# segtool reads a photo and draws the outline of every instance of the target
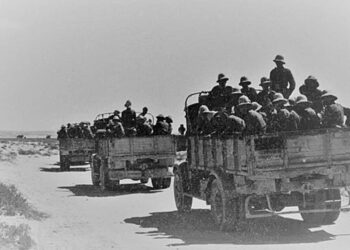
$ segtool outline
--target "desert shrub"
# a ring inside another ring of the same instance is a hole
[[[4,223],[0,223],[0,246],[4,247],[6,247],[2,249],[18,249],[22,250],[29,249],[34,245],[34,242],[30,236],[30,228],[29,226],[25,224],[15,225],[8,225]]]
[[[47,216],[45,214],[38,211],[32,208],[27,201],[14,185],[7,185],[0,183],[0,214],[11,216],[20,215],[22,215],[27,218],[36,219],[40,219]]]

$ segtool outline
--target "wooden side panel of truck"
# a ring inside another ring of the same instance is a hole
[[[173,166],[176,155],[176,142],[175,136],[168,136],[131,137],[117,138],[108,138],[98,140],[97,147],[97,153],[96,157],[101,161],[101,168],[93,166],[94,172],[92,177],[96,185],[107,186],[104,184],[108,182],[112,185],[118,185],[120,180],[127,179],[141,180],[141,182],[146,182],[150,177],[152,180],[153,186],[162,187],[169,187],[171,174],[168,169],[168,168]],[[104,179],[103,182],[98,183],[97,179],[101,180]],[[166,183],[164,184],[164,179]]]
[[[60,159],[61,169],[64,170],[69,170],[70,165],[72,165],[78,163],[83,163],[90,162],[91,156],[95,151],[95,143],[94,139],[72,138],[68,138],[66,139],[59,139],[59,145]]]

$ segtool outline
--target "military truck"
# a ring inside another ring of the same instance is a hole
[[[193,197],[206,201],[211,207],[211,212],[215,221],[222,230],[233,230],[243,221],[248,219],[293,213],[300,213],[305,223],[328,224],[337,220],[341,210],[341,197],[339,188],[350,185],[350,129],[346,128],[288,132],[251,136],[243,136],[239,134],[226,136],[199,136],[194,133],[194,126],[199,106],[207,101],[205,92],[191,94],[186,100],[185,107],[187,126],[187,160],[174,167],[174,193],[175,201],[178,211],[183,212],[191,210]],[[188,105],[188,99],[192,96],[199,96],[198,102]],[[286,207],[293,207],[298,209],[290,209],[282,210]]]
[[[91,157],[95,150],[95,143],[94,139],[78,138],[60,138],[59,141],[59,149],[60,163],[60,167],[61,171],[69,171],[71,165],[82,165],[90,162]]]
[[[96,143],[96,153],[92,156],[91,167],[91,176],[93,185],[101,187],[102,191],[106,189],[111,190],[116,189],[119,185],[121,180],[128,179],[137,180],[144,184],[151,180],[154,189],[164,189],[170,187],[172,172],[168,169],[174,165],[176,154],[176,141],[175,137],[171,135],[134,137],[110,138],[103,135],[105,126],[107,122],[106,115],[100,115],[96,118],[101,121],[95,121],[94,124],[99,124],[98,128],[100,135],[95,137]],[[149,115],[152,122],[153,116]]]

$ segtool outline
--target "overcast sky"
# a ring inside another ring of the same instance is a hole
[[[136,111],[140,111],[143,106],[148,106],[151,113],[156,114],[172,115],[175,120],[175,127],[184,122],[184,101],[188,94],[202,90],[210,90],[215,84],[218,73],[223,72],[230,78],[229,84],[236,86],[241,76],[245,75],[252,80],[253,86],[257,87],[261,77],[267,75],[274,66],[272,61],[276,54],[282,54],[295,77],[298,88],[310,73],[318,78],[322,89],[332,90],[339,98],[340,103],[350,107],[350,0],[324,0],[229,0],[225,1],[199,0],[98,0],[0,0],[0,110],[1,120],[0,129],[23,130],[37,130],[56,129],[63,123],[94,119],[97,114],[123,108],[125,101],[130,98]]]

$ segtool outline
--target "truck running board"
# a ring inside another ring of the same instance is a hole
[[[337,212],[335,211],[349,212],[350,210],[350,204],[346,206],[341,207],[340,209],[313,209],[307,210],[287,211],[276,211],[272,209],[271,203],[269,195],[266,195],[267,205],[268,203],[268,209],[260,210],[253,214],[249,211],[249,203],[250,199],[254,196],[248,196],[245,200],[245,215],[247,219],[268,217],[286,214],[307,213],[311,213],[330,212]]]

